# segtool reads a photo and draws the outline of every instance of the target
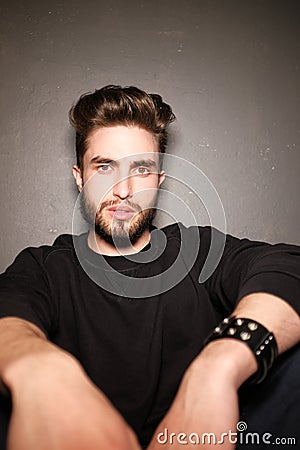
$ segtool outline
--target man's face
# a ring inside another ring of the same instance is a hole
[[[79,190],[83,191],[81,195],[81,204],[83,216],[95,229],[98,235],[108,243],[119,246],[128,246],[128,237],[133,245],[149,227],[155,215],[155,207],[157,196],[157,191],[165,176],[163,172],[159,172],[159,148],[155,137],[149,132],[137,127],[116,126],[108,128],[100,128],[93,132],[88,139],[87,150],[83,159],[83,172],[75,165],[74,174]]]

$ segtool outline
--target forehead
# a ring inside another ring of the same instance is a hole
[[[87,142],[87,149],[84,158],[84,162],[88,163],[97,156],[104,158],[115,160],[122,158],[130,157],[139,154],[155,153],[159,154],[159,146],[156,137],[151,133],[143,129],[136,126],[129,127],[125,126],[113,126],[115,127],[100,128],[92,132]]]

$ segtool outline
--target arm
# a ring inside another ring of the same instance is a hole
[[[31,450],[35,448],[66,450],[101,449],[113,448],[133,450],[140,448],[132,431],[101,391],[90,380],[79,363],[73,356],[46,340],[45,336],[39,328],[28,321],[11,317],[0,319],[0,380],[2,380],[2,391],[10,392],[13,404],[13,411],[11,419],[8,440],[8,450]]]
[[[57,297],[51,289],[53,285],[44,263],[48,247],[34,249],[26,249],[19,254],[13,264],[0,277],[0,361],[0,391],[12,395],[13,411],[10,423],[8,441],[8,450],[30,450],[34,449],[53,450],[107,449],[112,447],[129,450],[139,448],[133,432],[102,392],[94,385],[79,362],[70,354],[52,343],[48,340],[58,325],[57,320],[59,308]]]
[[[263,244],[229,237],[219,267],[206,283],[206,287],[213,302],[223,309],[224,316],[233,315],[255,320],[274,333],[278,344],[279,354],[285,351],[300,341],[299,301],[297,295],[299,291],[299,248],[291,246]],[[238,403],[238,389],[257,369],[257,362],[251,350],[245,343],[232,339],[223,338],[209,343],[196,358],[186,372],[172,406],[154,434],[149,450],[157,450],[161,447],[157,442],[157,434],[167,428],[170,433],[184,432],[188,435],[192,433],[214,433],[219,437],[230,430],[235,431],[239,416]],[[234,449],[233,444],[225,440],[222,449]],[[173,445],[165,448],[179,449],[183,446],[174,440]],[[203,235],[202,240],[205,246],[207,241]],[[201,253],[202,262],[206,256]]]
[[[192,433],[213,433],[220,438],[222,434],[230,430],[235,431],[239,417],[238,402],[238,388],[257,370],[257,365],[254,355],[247,345],[242,342],[225,338],[209,343],[186,371],[178,392],[171,408],[154,434],[149,450],[158,450],[161,446],[157,441],[157,435],[167,427],[168,433],[175,432],[177,437],[181,431],[188,436]],[[275,334],[280,354],[300,341],[300,320],[298,315],[286,302],[279,298],[265,293],[256,293],[243,298],[234,311],[234,315],[238,317],[247,317],[258,321]],[[235,446],[225,439],[222,449],[231,450]],[[179,450],[183,445],[175,441],[167,448]],[[201,447],[210,449],[212,444]]]

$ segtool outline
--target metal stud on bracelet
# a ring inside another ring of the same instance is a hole
[[[225,318],[214,330],[205,342],[205,345],[217,339],[227,338],[240,340],[250,347],[256,359],[258,366],[258,371],[245,382],[248,384],[257,384],[262,382],[265,378],[269,370],[272,366],[278,354],[278,349],[276,340],[274,335],[258,322],[251,319],[243,318],[237,318],[234,316]]]

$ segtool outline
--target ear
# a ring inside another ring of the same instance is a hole
[[[73,175],[75,179],[79,192],[81,192],[83,187],[83,181],[81,172],[80,168],[76,165],[74,165],[73,168]]]
[[[166,175],[165,171],[161,171],[158,176],[159,176],[158,184],[159,188],[164,181],[166,177]]]

